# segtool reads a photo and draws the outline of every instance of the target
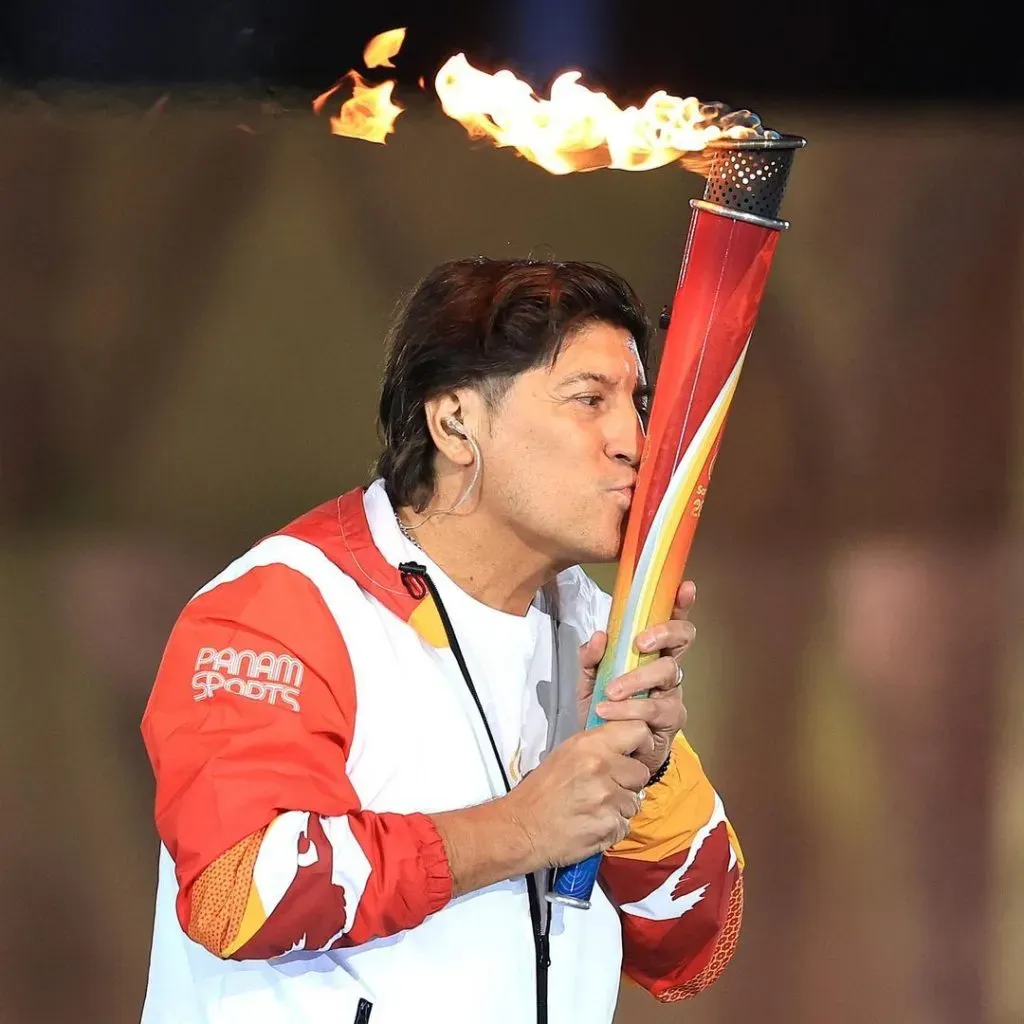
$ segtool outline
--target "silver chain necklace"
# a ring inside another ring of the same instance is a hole
[[[396,522],[401,532],[406,539],[417,548],[422,550],[422,548],[418,541],[413,535],[411,531],[395,512],[394,514]]]

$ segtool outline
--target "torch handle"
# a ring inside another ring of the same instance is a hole
[[[587,909],[590,905],[590,899],[600,866],[603,854],[597,853],[576,864],[564,867],[557,871],[552,891],[546,896],[549,902]],[[596,706],[606,698],[606,689],[611,676],[610,672],[602,673],[600,668],[592,697],[585,729],[593,729],[605,723],[595,710]],[[657,655],[645,655],[642,662],[653,659]],[[641,699],[649,694],[645,691],[634,695]],[[602,661],[601,668],[612,659],[607,658]]]
[[[611,643],[599,666],[597,679],[591,698],[587,721],[584,728],[589,730],[604,724],[605,720],[600,717],[595,710],[598,705],[607,699],[607,687],[617,675],[615,671],[615,659],[611,657]],[[656,652],[641,655],[637,662],[637,668],[655,659],[660,655]],[[649,694],[646,690],[635,693],[634,698],[646,698]],[[635,640],[635,636],[630,638],[630,644]]]

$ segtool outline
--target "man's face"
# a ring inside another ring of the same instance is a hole
[[[543,552],[561,567],[585,561],[612,561],[618,556],[643,442],[643,430],[637,406],[648,392],[632,339],[627,330],[601,322],[586,326],[565,340],[556,362],[520,374],[491,418],[490,432],[481,438],[484,472],[480,508],[510,525],[530,547]]]

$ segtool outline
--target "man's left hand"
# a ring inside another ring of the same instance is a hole
[[[687,714],[683,701],[681,658],[693,641],[696,631],[688,616],[695,600],[696,588],[692,582],[684,581],[679,588],[671,619],[667,622],[649,627],[637,635],[635,642],[638,651],[645,654],[660,653],[659,657],[613,680],[607,687],[606,700],[597,705],[596,713],[605,721],[642,720],[650,727],[654,740],[653,749],[640,759],[652,773],[664,764],[676,734],[685,726]],[[581,720],[585,723],[596,679],[598,666],[607,646],[607,634],[602,631],[594,634],[580,649],[581,674],[578,689]],[[647,691],[647,697],[633,696]]]

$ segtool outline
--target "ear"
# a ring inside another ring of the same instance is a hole
[[[439,452],[452,462],[461,466],[471,466],[475,457],[466,437],[459,433],[456,423],[461,426],[465,434],[471,434],[475,431],[471,421],[477,418],[471,412],[477,396],[467,388],[442,393],[427,400],[424,409],[427,425],[434,443]]]

